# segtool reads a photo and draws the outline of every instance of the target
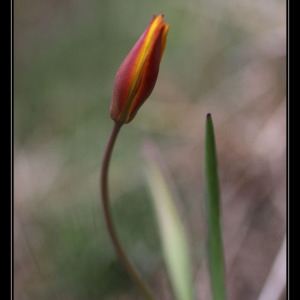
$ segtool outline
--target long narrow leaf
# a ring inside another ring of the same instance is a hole
[[[146,174],[152,196],[157,217],[163,250],[164,257],[168,273],[174,294],[177,300],[190,300],[195,299],[194,296],[192,284],[192,278],[188,247],[184,230],[177,210],[174,201],[174,196],[164,174],[160,160],[156,151],[153,147],[153,145],[148,145],[146,154],[147,162]]]
[[[204,172],[205,180],[206,210],[207,232],[207,244],[208,248],[207,250],[209,265],[211,288],[212,295],[214,300],[222,300],[226,299],[225,268],[224,259],[221,230],[221,219],[220,196],[218,175],[217,158],[213,123],[211,115],[207,114],[206,122],[205,143],[205,168]]]

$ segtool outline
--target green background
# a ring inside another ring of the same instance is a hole
[[[285,50],[286,45],[285,26],[286,7],[284,1],[216,1],[170,1],[98,1],[14,0],[14,212],[14,299],[140,299],[139,294],[117,261],[105,229],[99,195],[99,170],[104,151],[113,123],[109,116],[109,108],[115,75],[123,59],[150,21],[154,13],[164,13],[166,23],[170,24],[168,39],[155,90],[132,122],[122,129],[113,154],[110,175],[111,197],[114,217],[122,240],[130,256],[148,282],[162,299],[169,299],[170,295],[154,212],[143,172],[145,165],[141,149],[145,139],[153,139],[161,151],[180,195],[179,208],[192,250],[193,272],[196,293],[199,299],[207,299],[208,287],[203,258],[205,235],[203,212],[204,199],[203,170],[203,149],[205,116],[209,111],[214,119],[223,210],[222,219],[227,270],[228,292],[231,299],[256,299],[272,265],[285,233],[285,141],[286,137],[285,116]]]

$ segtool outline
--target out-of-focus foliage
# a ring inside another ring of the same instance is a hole
[[[171,181],[162,162],[163,162],[158,151],[152,143],[148,142],[145,146],[144,154],[147,164],[145,171],[150,192],[153,199],[153,204],[160,234],[161,245],[163,250],[164,260],[172,289],[175,299],[180,300],[194,300],[194,286],[193,288],[189,245],[187,242],[187,235],[183,226],[177,207],[177,199],[174,186],[172,187]]]
[[[199,299],[209,299],[205,270],[202,262],[204,222],[198,221],[203,209],[199,203],[204,202],[203,181],[203,154],[204,122],[207,111],[213,114],[218,151],[223,211],[223,225],[229,299],[256,299],[267,277],[285,232],[285,52],[286,41],[285,30],[286,2],[281,0],[255,1],[181,1],[91,1],[14,1],[14,290],[16,299],[139,299],[139,295],[117,261],[105,230],[99,196],[99,170],[104,150],[112,125],[109,115],[109,107],[115,73],[127,53],[155,13],[164,13],[166,22],[171,24],[167,44],[155,90],[132,123],[123,128],[113,154],[110,173],[111,199],[118,230],[129,254],[149,283],[163,299],[170,299],[158,236],[158,231],[142,170],[143,160],[139,155],[143,137],[151,136],[160,148],[179,191],[182,202],[181,210],[193,254],[194,285]]]

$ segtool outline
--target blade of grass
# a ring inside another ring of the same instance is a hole
[[[159,155],[157,150],[153,144],[148,143],[144,151],[147,163],[146,175],[153,201],[158,222],[164,257],[168,273],[174,294],[177,300],[190,300],[195,299],[193,294],[191,267],[189,258],[190,256],[184,228],[181,222],[180,217],[175,205],[174,200],[175,196],[169,182],[166,178],[166,171],[163,167],[163,163]]]
[[[220,196],[218,175],[217,158],[213,123],[211,114],[207,114],[206,123],[205,141],[204,170],[205,185],[206,207],[207,237],[207,251],[210,275],[211,291],[214,300],[222,300],[226,299],[225,268],[224,259],[221,230],[221,224],[220,220],[221,216],[220,201]]]

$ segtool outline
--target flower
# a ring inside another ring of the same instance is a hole
[[[164,52],[169,25],[164,23],[164,15],[154,15],[150,23],[139,39],[128,54],[121,65],[116,75],[110,109],[110,116],[115,122],[123,124],[128,123],[132,120],[143,103],[147,100],[154,88],[158,75],[160,63]]]

